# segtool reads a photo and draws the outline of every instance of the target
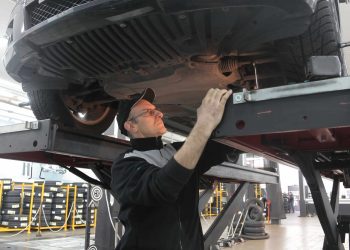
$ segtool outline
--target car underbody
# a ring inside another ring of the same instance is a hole
[[[201,99],[209,88],[256,89],[271,87],[306,80],[304,69],[305,60],[313,54],[341,54],[335,48],[337,36],[335,29],[319,37],[322,30],[335,26],[338,22],[324,15],[335,10],[334,6],[322,0],[316,7],[316,1],[265,1],[264,6],[258,1],[221,1],[213,3],[209,1],[175,1],[165,1],[161,3],[154,1],[129,1],[125,2],[108,1],[67,0],[63,1],[30,1],[25,5],[18,4],[14,11],[14,19],[10,22],[8,33],[10,40],[5,61],[7,71],[15,79],[23,83],[23,88],[29,95],[34,113],[38,119],[54,118],[66,124],[101,133],[110,125],[119,101],[147,87],[153,88],[157,94],[156,103],[167,115],[164,120],[171,129],[181,132],[183,126],[190,128],[195,120],[196,110]],[[313,38],[311,49],[301,48],[308,38]],[[23,20],[17,17],[22,14]]]

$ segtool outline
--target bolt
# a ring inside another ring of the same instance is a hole
[[[241,102],[242,100],[242,95],[238,94],[234,96],[235,100],[235,102]]]

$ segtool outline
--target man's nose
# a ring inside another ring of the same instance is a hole
[[[157,110],[156,111],[155,116],[158,117],[163,118],[163,113],[161,111]]]

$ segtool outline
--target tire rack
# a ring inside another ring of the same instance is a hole
[[[85,224],[76,224],[76,219],[77,211],[76,207],[77,197],[77,189],[78,189],[77,185],[72,186],[74,187],[68,186],[67,193],[67,197],[69,200],[69,196],[71,189],[74,193],[73,200],[73,204],[71,224],[67,225],[73,229],[74,230],[77,228],[84,227],[87,225]],[[90,224],[90,227],[94,227],[96,226],[97,210],[98,209],[94,208],[94,218],[93,223]],[[88,203],[87,206],[89,205]]]
[[[21,194],[20,213],[22,216],[23,207],[23,203],[24,197],[25,187],[29,187],[31,191],[29,211],[28,218],[28,223],[30,223],[31,222],[33,218],[32,214],[35,195],[35,187],[41,187],[41,192],[40,203],[42,204],[43,202],[45,190],[45,184],[31,183],[33,184],[19,183],[12,183],[12,190],[14,190],[15,186],[21,186]],[[58,229],[62,227],[63,226],[33,226],[30,224],[26,230],[28,234],[30,234],[33,228],[39,232],[42,230],[51,229]],[[10,228],[1,226],[0,228],[0,232],[9,232],[20,231],[24,229],[24,227],[22,228]],[[68,199],[69,197],[67,192],[66,203],[65,221],[67,220],[68,212],[69,214]],[[0,207],[1,209],[3,189],[2,191],[3,184],[4,183],[0,182]],[[70,187],[71,186],[67,185],[61,187],[61,188],[66,189],[68,193]],[[64,230],[67,231],[68,227],[68,222],[64,225]],[[37,216],[38,216],[39,220],[41,220],[40,215],[41,217],[42,212],[39,212]]]
[[[23,206],[23,201],[24,187],[29,186],[29,187],[33,187],[32,190],[34,189],[34,184],[36,183],[30,184],[20,183],[22,184],[12,182],[11,185],[12,186],[11,190],[13,191],[15,187],[16,186],[20,185],[22,186],[21,190],[22,190],[21,194],[20,211],[20,215],[22,215]],[[3,232],[16,232],[21,231],[26,227],[18,228],[11,228],[3,226],[0,226],[0,233]],[[3,183],[4,182],[0,181],[0,209],[2,206],[3,188]],[[31,232],[31,227],[30,224],[26,230],[29,235]],[[29,224],[31,220],[31,216],[29,215],[28,215],[28,222]]]
[[[29,220],[31,223],[32,217],[32,208],[34,201],[35,191],[35,187],[41,187],[41,191],[40,204],[44,203],[43,202],[45,190],[45,184],[40,184],[34,183],[33,187],[32,188],[30,206],[30,211]],[[39,220],[39,226],[34,226],[30,225],[29,228],[30,229],[31,228],[37,230],[37,232],[40,232],[42,230],[55,229],[59,229],[63,226],[41,226],[42,222],[42,209],[37,216],[38,216]],[[68,199],[69,185],[68,185],[61,186],[62,189],[66,189],[67,193],[66,201],[66,205],[64,219],[65,217],[64,221],[67,221],[67,217],[69,212],[68,201]],[[68,221],[64,226],[64,230],[67,231],[68,227]]]
[[[72,187],[69,185],[65,185],[60,187],[67,190],[65,214],[64,217],[67,222],[64,227],[64,230],[67,231],[69,226],[73,231],[76,228],[84,227],[87,225],[81,224],[76,224],[76,206],[77,186]],[[33,184],[17,183],[12,183],[12,189],[13,191],[15,186],[21,186],[21,202],[20,213],[22,216],[23,206],[23,201],[24,197],[25,187],[30,187],[31,192],[28,219],[28,223],[32,222],[33,216],[33,207],[35,195],[35,187],[41,187],[41,193],[40,202],[42,205],[45,191],[45,184],[31,183]],[[35,226],[29,225],[27,231],[29,235],[33,229],[39,232],[42,230],[53,229],[58,229],[63,226],[41,226],[42,222],[42,212],[39,212],[37,216],[38,216],[40,222],[40,226]],[[72,219],[73,223],[69,224],[67,220],[70,207],[68,204],[70,191],[74,192],[74,196],[72,212]],[[20,231],[24,228],[18,228],[14,229],[5,227],[0,227],[0,232],[7,232]],[[96,223],[97,212],[97,208],[94,208],[94,218],[93,223],[90,224],[91,227],[95,227]],[[2,195],[3,191],[2,188],[4,183],[0,182],[0,209],[2,202]]]

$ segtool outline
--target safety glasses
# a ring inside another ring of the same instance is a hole
[[[147,109],[141,112],[141,113],[131,117],[131,118],[128,119],[128,121],[134,121],[139,117],[155,116],[159,116],[163,114],[161,111],[154,109]]]

